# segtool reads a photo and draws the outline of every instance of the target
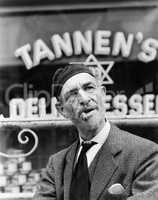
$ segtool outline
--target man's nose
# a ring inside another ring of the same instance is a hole
[[[89,96],[84,90],[80,89],[78,92],[79,102],[81,105],[87,104],[90,100]]]

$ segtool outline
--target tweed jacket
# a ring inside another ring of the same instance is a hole
[[[125,189],[128,200],[158,200],[158,145],[150,141],[134,135],[122,130],[111,124],[111,127],[109,135],[105,143],[103,144],[101,153],[100,154],[91,183],[90,196],[90,200],[107,200],[107,189],[112,185],[116,183],[120,183]],[[49,160],[48,164],[44,172],[43,172],[41,180],[37,187],[37,191],[34,197],[34,200],[69,200],[70,183],[71,183],[73,165],[74,163],[77,146],[77,141],[68,148],[61,151],[56,154],[52,155]]]

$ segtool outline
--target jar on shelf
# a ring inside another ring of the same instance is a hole
[[[26,162],[22,162],[20,165],[19,170],[21,174],[28,174],[32,169],[32,163],[28,161],[24,161]]]
[[[8,184],[5,188],[5,193],[20,193],[20,186],[16,185],[11,183],[12,184]]]

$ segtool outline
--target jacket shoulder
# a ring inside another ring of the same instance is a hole
[[[144,155],[145,158],[147,155],[151,155],[153,152],[157,152],[158,154],[158,144],[142,137],[135,135],[134,134],[127,131],[123,130],[119,128],[114,125],[112,125],[111,128],[111,136],[112,134],[111,140],[113,144],[112,146],[115,148],[115,146],[118,147],[126,152],[131,153],[136,155],[140,155],[141,158]]]
[[[62,162],[65,158],[67,154],[76,143],[76,141],[73,143],[68,147],[61,150],[56,153],[51,155],[49,158],[48,164],[58,161],[56,162],[59,162],[61,161]]]
[[[142,146],[143,148],[149,146],[151,146],[158,147],[158,144],[157,144],[154,142],[150,140],[139,136],[134,134],[135,133],[133,133],[123,130],[120,129],[120,137],[124,140],[129,144],[130,144],[131,147],[133,147],[133,145],[136,147]]]

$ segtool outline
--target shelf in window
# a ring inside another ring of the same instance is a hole
[[[29,198],[27,199],[31,198],[30,199],[33,197],[34,193],[0,193],[0,198],[1,200],[4,199],[8,199],[6,200],[11,199],[20,199],[18,198],[22,199],[25,198],[23,199]]]
[[[63,118],[56,118],[52,119],[48,118],[30,118],[24,119],[26,118],[20,119],[2,118],[0,120],[0,127],[5,126],[18,126],[23,128],[26,127],[34,128],[39,127],[59,126],[71,126],[73,125],[72,122]],[[109,121],[110,121],[118,125],[126,125],[145,126],[158,126],[158,114],[154,114],[156,115],[128,115],[119,117],[115,116],[112,116],[108,117]]]

